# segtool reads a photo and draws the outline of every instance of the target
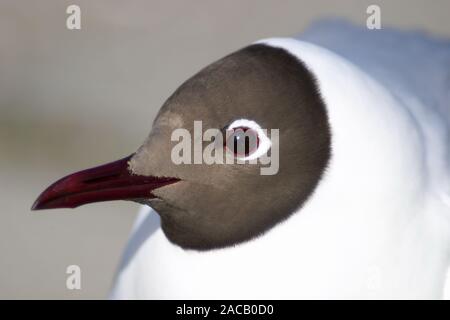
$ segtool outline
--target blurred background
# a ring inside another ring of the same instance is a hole
[[[382,27],[392,26],[403,29],[422,29],[439,36],[450,37],[450,1],[407,0],[403,1],[322,1],[203,0],[187,1],[113,1],[109,0],[83,1],[43,1],[0,0],[0,275],[0,299],[51,299],[106,298],[132,224],[139,205],[123,202],[108,202],[90,205],[74,210],[30,211],[30,206],[43,189],[63,175],[128,155],[136,150],[150,130],[152,121],[162,103],[183,81],[207,64],[258,39],[274,36],[290,36],[299,33],[312,22],[322,17],[340,17],[362,25],[366,24],[368,4],[378,4],[381,8]],[[82,273],[82,290],[67,290],[66,285],[66,267],[73,264],[80,265]],[[66,25],[66,8],[72,4],[81,6],[81,30],[67,30]]]

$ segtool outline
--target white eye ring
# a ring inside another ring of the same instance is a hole
[[[261,128],[259,124],[254,121],[246,119],[239,119],[232,122],[227,128],[227,130],[230,130],[241,127],[245,127],[249,128],[253,130],[257,133],[259,141],[259,145],[256,151],[249,155],[245,157],[235,156],[241,160],[253,160],[258,158],[268,152],[272,144],[270,139],[266,136],[266,130]]]

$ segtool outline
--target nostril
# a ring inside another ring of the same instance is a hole
[[[97,183],[104,182],[108,181],[113,180],[120,176],[120,174],[111,174],[107,176],[94,177],[90,178],[89,178],[84,181],[86,183]]]

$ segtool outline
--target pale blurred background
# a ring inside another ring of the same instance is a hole
[[[43,189],[62,176],[80,169],[123,157],[135,151],[150,130],[151,122],[162,103],[183,81],[208,63],[261,38],[294,35],[301,32],[308,24],[322,17],[341,17],[365,26],[367,5],[378,4],[381,8],[382,27],[394,26],[404,29],[422,29],[439,36],[450,37],[450,1],[409,0],[401,1],[280,1],[242,0],[210,1],[113,1],[109,0],[81,1],[36,1],[0,0],[0,292],[0,298],[57,298],[70,299],[106,297],[138,206],[132,203],[114,202],[89,205],[76,210],[30,211],[30,206]],[[72,264],[80,265],[82,272],[82,290],[66,290],[66,267]],[[74,3],[81,7],[82,30],[66,30],[66,7]]]

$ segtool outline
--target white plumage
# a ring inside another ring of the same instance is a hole
[[[267,39],[260,42],[285,49],[303,61],[316,78],[327,107],[332,134],[332,156],[329,168],[314,193],[301,210],[257,239],[229,248],[201,252],[183,249],[169,242],[160,228],[158,215],[145,206],[139,214],[112,293],[111,298],[255,299],[264,298],[441,298],[449,260],[450,230],[450,43],[429,38],[421,34],[384,30],[366,30],[338,22],[325,22],[314,26],[298,38]]]

